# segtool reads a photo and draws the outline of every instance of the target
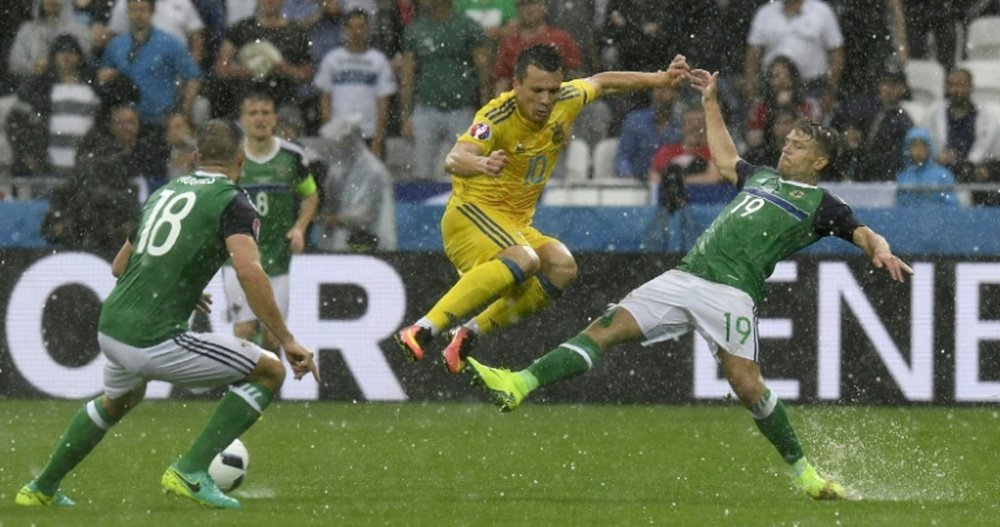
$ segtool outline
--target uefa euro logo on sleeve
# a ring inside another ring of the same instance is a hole
[[[481,140],[487,140],[491,135],[491,127],[486,123],[474,123],[470,129],[469,133],[473,138]]]

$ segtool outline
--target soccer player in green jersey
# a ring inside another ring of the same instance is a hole
[[[109,429],[144,399],[147,381],[158,380],[199,391],[230,385],[209,421],[190,449],[167,469],[160,481],[165,490],[212,507],[237,509],[241,503],[219,491],[206,470],[215,456],[256,422],[283,383],[287,371],[275,354],[229,334],[192,333],[188,322],[195,309],[207,310],[209,299],[202,297],[203,289],[229,257],[252,309],[280,342],[297,380],[310,372],[319,379],[312,352],[300,345],[284,324],[267,277],[261,265],[256,241],[260,221],[245,192],[237,184],[243,159],[242,134],[233,122],[217,120],[206,123],[198,134],[199,169],[190,175],[177,178],[152,194],[142,208],[141,220],[134,235],[124,243],[112,264],[112,272],[119,280],[100,310],[98,342],[107,362],[104,371],[104,394],[88,402],[73,417],[42,472],[15,495],[16,504],[26,506],[74,506],[74,501],[58,490],[62,479],[97,446]]]
[[[613,345],[625,342],[657,343],[696,330],[706,339],[735,394],[752,415],[758,428],[792,468],[796,483],[808,496],[817,499],[843,499],[844,490],[837,482],[823,479],[808,461],[782,402],[764,383],[757,361],[758,349],[756,306],[762,300],[764,282],[779,261],[825,236],[835,235],[861,247],[876,268],[886,269],[892,280],[902,282],[913,270],[893,254],[884,238],[860,222],[845,203],[817,185],[821,175],[833,166],[839,147],[839,137],[834,130],[806,121],[799,121],[787,137],[776,169],[752,165],[740,159],[723,120],[716,94],[718,75],[695,69],[688,75],[692,85],[702,93],[708,138],[713,160],[723,177],[741,190],[699,238],[679,266],[638,287],[579,334],[518,372],[488,367],[468,357],[476,379],[486,387],[501,410],[512,411],[535,389],[587,372]]]
[[[248,193],[260,216],[261,224],[259,243],[262,266],[270,279],[282,317],[287,317],[289,298],[289,269],[292,255],[304,251],[307,230],[317,210],[318,198],[316,182],[306,166],[303,149],[274,135],[277,127],[276,102],[265,92],[251,92],[241,101],[240,122],[246,134],[244,164],[240,184]],[[257,318],[249,307],[232,267],[227,263],[222,272],[227,302],[227,320],[234,323],[234,335],[250,340],[258,338],[264,349],[279,352],[279,343],[267,327],[261,327]]]

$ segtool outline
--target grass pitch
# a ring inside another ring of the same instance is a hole
[[[23,509],[13,505],[14,494],[42,467],[59,434],[81,402],[2,400],[0,408],[0,526],[267,525],[648,525],[865,525],[998,525],[999,521],[1000,413],[994,408],[938,408],[792,407],[792,416],[809,455],[820,470],[841,480],[854,499],[846,502],[813,502],[793,489],[778,456],[756,430],[746,410],[724,405],[668,406],[579,406],[527,404],[513,414],[501,414],[486,404],[421,404],[275,403],[244,437],[252,462],[246,483],[233,494],[244,502],[241,511],[214,511],[160,492],[159,475],[194,439],[215,405],[209,401],[147,401],[110,432],[98,449],[67,478],[62,489],[79,502],[73,509]]]

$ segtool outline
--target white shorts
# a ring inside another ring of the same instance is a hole
[[[146,348],[139,348],[122,343],[102,333],[98,334],[99,345],[107,360],[104,371],[105,393],[114,400],[150,380],[164,381],[199,392],[235,383],[246,378],[254,369],[264,351],[255,344],[231,335],[212,333],[194,333],[189,331],[174,338]]]
[[[258,320],[249,305],[235,270],[230,266],[223,266],[221,270],[223,278],[226,301],[225,320],[232,324]],[[273,291],[275,300],[282,315],[282,319],[287,319],[289,303],[289,275],[272,276],[268,277]]]
[[[634,317],[645,337],[644,345],[679,337],[696,329],[707,341],[712,352],[716,355],[720,349],[734,355],[755,361],[758,357],[758,341],[757,312],[754,302],[748,294],[734,287],[709,281],[679,270],[671,270],[656,277],[629,293],[617,306],[624,308]]]

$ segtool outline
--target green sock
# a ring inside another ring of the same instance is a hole
[[[594,340],[584,334],[580,334],[538,359],[526,368],[527,372],[537,380],[537,386],[546,386],[555,382],[585,373],[602,357],[602,351]],[[530,378],[526,378],[526,381],[530,382]]]
[[[246,381],[232,387],[221,400],[205,428],[188,451],[178,461],[178,469],[184,472],[206,471],[214,457],[254,424],[259,418],[263,410],[269,405],[273,398],[273,392],[258,382]]]
[[[753,415],[758,428],[777,450],[787,464],[792,465],[804,456],[803,449],[788,416],[786,408],[780,400],[768,388],[760,401],[748,408]]]
[[[63,478],[96,447],[105,435],[108,429],[116,423],[102,406],[99,398],[91,401],[73,415],[68,426],[54,450],[50,459],[44,469],[35,480],[37,487],[45,494],[52,495],[56,492]]]

